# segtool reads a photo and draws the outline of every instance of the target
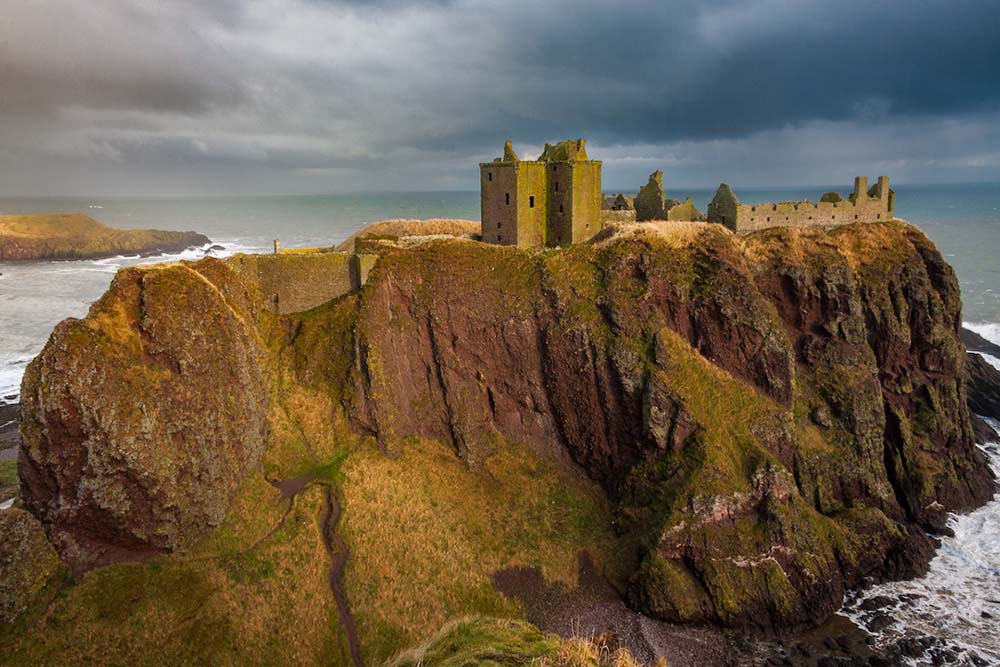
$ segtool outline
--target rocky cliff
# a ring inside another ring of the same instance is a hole
[[[116,560],[156,562],[141,581],[148,591],[193,568],[215,587],[195,615],[220,614],[240,601],[266,599],[306,625],[306,609],[280,607],[299,581],[315,581],[303,553],[328,553],[340,575],[330,579],[338,605],[324,604],[341,647],[359,641],[365,659],[384,658],[460,613],[516,614],[518,609],[489,586],[492,573],[503,567],[536,564],[544,577],[575,585],[575,553],[585,550],[635,607],[664,620],[775,628],[818,622],[839,606],[845,590],[863,579],[911,576],[924,568],[948,511],[972,508],[991,497],[995,484],[974,439],[966,395],[958,284],[953,272],[922,233],[904,223],[851,225],[829,231],[781,229],[737,237],[720,226],[693,223],[625,226],[569,249],[528,251],[452,239],[384,252],[363,289],[304,312],[278,316],[268,309],[254,274],[221,260],[123,271],[85,320],[61,323],[25,377],[22,502],[42,523],[63,560],[79,571]],[[88,608],[101,572],[117,571],[106,567],[88,575],[63,603],[60,627],[94,627]],[[230,627],[234,645],[253,646],[272,620]],[[245,558],[265,568],[247,582]],[[25,656],[39,650],[30,633],[20,646]],[[311,657],[327,655],[328,645],[316,637]],[[350,548],[346,568],[336,554]],[[271,497],[265,478],[281,491]]]
[[[180,232],[157,230],[123,230],[111,228],[83,214],[0,215],[0,260],[44,260],[92,259],[127,254],[152,255],[180,251],[193,246],[201,247],[210,242],[204,235],[194,232]]]

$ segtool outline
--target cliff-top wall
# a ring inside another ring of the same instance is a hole
[[[775,227],[831,227],[859,222],[877,222],[893,220],[893,206],[888,177],[882,176],[869,192],[866,177],[856,177],[854,192],[849,200],[813,202],[809,201],[751,204],[741,204],[728,186],[724,184],[718,189],[709,209],[708,221],[721,223],[736,232],[745,233]]]

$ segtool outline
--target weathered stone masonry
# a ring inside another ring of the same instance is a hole
[[[552,246],[581,242],[590,238],[600,230],[600,214],[603,198],[601,187],[601,162],[587,159],[584,140],[565,141],[553,146],[548,143],[537,161],[521,161],[514,152],[509,141],[505,145],[504,156],[488,163],[481,163],[481,239],[488,243],[523,247]]]
[[[736,232],[746,232],[778,226],[804,226],[827,227],[858,222],[875,222],[893,219],[893,200],[888,176],[880,176],[874,188],[868,190],[867,177],[859,176],[855,178],[854,191],[849,200],[836,202],[821,201],[817,203],[809,201],[754,204],[741,204],[727,184],[720,185],[708,209],[708,221],[722,224]]]

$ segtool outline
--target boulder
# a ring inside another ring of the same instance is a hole
[[[18,508],[0,509],[0,626],[13,622],[36,602],[63,570],[56,552],[47,540],[41,523],[26,511]]]

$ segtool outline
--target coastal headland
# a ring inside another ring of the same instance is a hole
[[[924,571],[949,512],[972,509],[992,497],[997,484],[975,440],[960,330],[961,306],[955,273],[923,233],[903,221],[820,228],[777,228],[738,235],[716,223],[678,222],[613,224],[587,242],[568,247],[523,249],[423,234],[417,228],[355,241],[352,251],[242,256],[122,269],[86,318],[61,322],[24,377],[19,507],[3,530],[35,536],[5,562],[22,586],[5,596],[4,661],[220,662],[382,664],[449,664],[444,657],[489,652],[553,661],[568,646],[517,619],[540,623],[566,600],[592,598],[639,630],[592,638],[600,651],[665,656],[670,664],[753,664],[728,639],[733,632],[769,636],[821,625],[841,605],[846,591],[865,582],[914,576]],[[358,255],[373,257],[360,285],[345,278]],[[552,591],[545,602],[526,591]]]
[[[190,247],[200,247],[211,242],[206,236],[195,232],[180,232],[157,230],[125,230],[111,228],[81,213],[41,215],[0,215],[0,261],[96,259],[126,254],[154,255],[181,251]]]

